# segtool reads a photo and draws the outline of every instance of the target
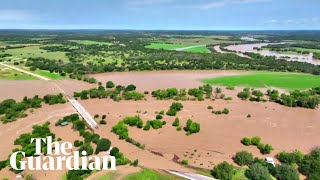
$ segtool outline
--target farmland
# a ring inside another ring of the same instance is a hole
[[[320,85],[320,76],[314,76],[305,74],[283,73],[271,73],[267,72],[263,73],[261,72],[259,73],[254,73],[246,75],[235,76],[221,77],[203,80],[204,83],[227,86],[233,86],[256,87],[263,88],[274,87],[281,88],[290,90],[299,89],[306,89],[318,86]]]

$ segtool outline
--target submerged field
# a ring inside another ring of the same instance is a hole
[[[239,75],[233,76],[221,77],[206,79],[202,80],[202,82],[212,84],[227,86],[238,86],[255,87],[266,88],[270,87],[274,87],[291,90],[296,89],[306,89],[319,86],[320,84],[320,77],[318,76],[305,74],[289,73],[266,72],[261,73],[257,73],[245,75]]]

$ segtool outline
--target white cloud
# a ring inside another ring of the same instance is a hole
[[[220,1],[209,2],[205,4],[198,5],[194,5],[193,8],[201,9],[205,10],[214,8],[218,8],[234,4],[242,4],[257,3],[261,3],[270,2],[273,0],[218,0]]]
[[[3,9],[5,10],[0,10],[0,22],[28,22],[33,21],[37,19],[38,18],[31,13],[31,12],[23,10],[9,9]]]
[[[278,20],[272,19],[274,20],[268,20],[264,22],[265,24],[270,25],[274,24],[286,26],[292,26],[309,25],[313,25],[320,24],[320,18],[318,17],[313,17],[309,18],[300,18],[286,19]]]

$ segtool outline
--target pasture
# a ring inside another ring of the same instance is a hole
[[[226,86],[242,86],[247,87],[266,88],[270,88],[274,87],[291,90],[297,89],[298,90],[311,88],[320,86],[320,77],[318,76],[306,74],[291,73],[273,72],[257,72],[252,74],[244,75],[228,76],[213,78],[205,79],[201,82],[212,84]]]

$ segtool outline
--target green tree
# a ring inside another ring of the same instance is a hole
[[[262,164],[255,163],[250,166],[250,169],[247,170],[245,174],[247,178],[249,178],[251,180],[272,180],[271,176],[267,168],[267,167],[260,165]]]
[[[253,163],[254,159],[252,153],[246,152],[248,151],[239,151],[241,152],[237,152],[234,159],[236,161],[234,162],[241,166],[246,165],[251,165],[249,164]]]
[[[236,171],[233,165],[230,164],[226,162],[223,162],[214,167],[212,171],[211,170],[211,175],[215,178],[225,180],[232,180],[233,175],[237,172]]]

